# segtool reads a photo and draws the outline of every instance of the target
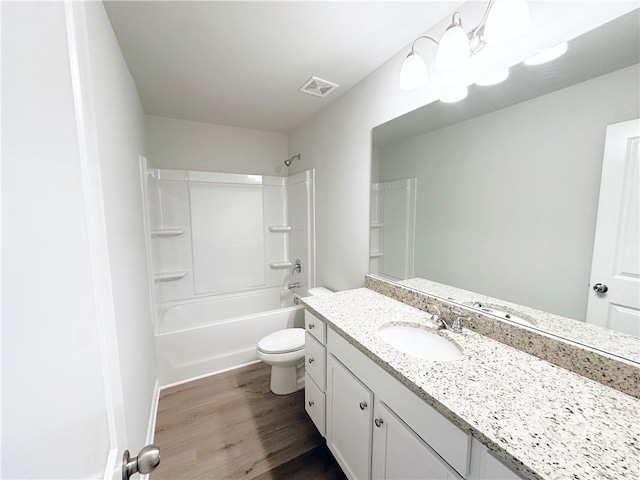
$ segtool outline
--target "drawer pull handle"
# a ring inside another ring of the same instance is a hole
[[[359,406],[361,410],[365,410],[367,407],[368,406],[366,402],[360,402]]]
[[[314,359],[315,358],[311,357],[309,358],[308,359],[308,363],[310,364],[314,363]]]
[[[310,331],[312,329],[315,327],[314,323],[310,323],[309,326]]]
[[[376,426],[376,427],[380,428],[384,423],[382,419],[378,419],[377,417],[374,422]]]
[[[309,402],[308,400],[308,404],[310,407],[314,406],[314,401],[310,400]]]

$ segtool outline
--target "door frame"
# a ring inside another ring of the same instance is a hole
[[[88,38],[85,7],[83,2],[65,0],[64,4],[68,39],[71,80],[74,102],[80,162],[92,277],[92,286],[96,310],[96,316],[105,394],[105,408],[108,424],[110,450],[107,455],[103,476],[104,480],[117,479],[121,478],[121,464],[120,452],[127,443],[124,402],[120,373],[121,369],[119,358],[113,294],[102,184],[96,120],[93,102]]]

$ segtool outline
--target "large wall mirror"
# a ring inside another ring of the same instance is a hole
[[[640,49],[639,10],[635,10],[568,42],[568,52],[551,62],[534,66],[522,64],[512,66],[508,80],[493,86],[470,85],[468,98],[456,103],[435,102],[375,128],[372,135],[371,254],[370,273],[469,306],[491,310],[496,315],[583,343],[640,363],[640,263],[638,134],[624,137],[625,172],[621,183],[601,179],[606,167],[605,147],[617,131],[606,128],[621,123],[635,131],[640,113]],[[619,230],[614,261],[627,282],[620,288],[608,285],[609,293],[595,292],[592,274],[597,229]],[[623,288],[632,302],[612,307],[612,300],[589,318],[591,298],[602,299]],[[601,189],[608,189],[619,204],[607,210],[601,206]],[[602,222],[609,210],[621,215],[621,221]]]

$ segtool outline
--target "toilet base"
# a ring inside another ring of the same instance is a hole
[[[297,365],[284,367],[278,366],[272,366],[271,371],[270,388],[273,393],[277,395],[285,395],[293,393],[304,388],[304,358]]]

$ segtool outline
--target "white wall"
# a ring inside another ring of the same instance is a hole
[[[2,478],[96,478],[104,467],[110,444],[97,316],[92,263],[71,79],[64,5],[60,3],[2,2],[2,13],[2,298]]]
[[[576,319],[585,319],[604,145],[606,125],[639,117],[638,82],[640,71],[636,65],[480,117],[380,148],[380,179],[384,181],[416,176],[419,184],[417,209],[415,275]]]
[[[419,44],[418,50],[426,56],[431,75],[430,84],[420,89],[408,92],[398,89],[398,78],[401,64],[410,48],[403,50],[298,128],[289,137],[289,153],[302,153],[302,160],[292,166],[292,173],[316,167],[317,283],[336,290],[361,286],[368,268],[371,131],[373,127],[435,100],[441,96],[456,77],[442,74],[433,68],[434,49],[427,42]],[[576,36],[636,7],[636,2],[530,2],[532,24],[526,35],[504,47],[486,47],[479,56],[473,58],[467,70],[458,74],[465,84],[469,84],[491,72],[516,63],[544,48]],[[472,24],[481,18],[485,2],[469,2],[458,10]],[[450,20],[450,16],[427,33],[440,39]]]
[[[286,135],[276,133],[153,116],[146,116],[145,127],[149,161],[155,168],[201,171],[288,176],[288,169],[283,163],[288,156]]]
[[[139,156],[145,153],[144,114],[133,79],[130,74],[103,6],[102,2],[86,2],[92,91],[96,118],[109,255],[118,342],[128,441],[127,449],[136,452],[145,445],[149,415],[156,378],[150,295],[139,169]]]

